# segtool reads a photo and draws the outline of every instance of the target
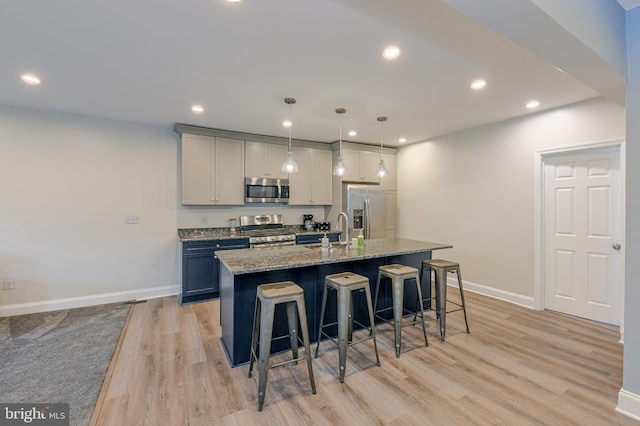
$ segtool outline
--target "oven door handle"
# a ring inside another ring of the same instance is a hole
[[[250,248],[261,248],[268,247],[287,246],[291,246],[296,245],[295,241],[290,241],[275,242],[267,243],[256,243],[258,244],[252,243],[250,244]]]

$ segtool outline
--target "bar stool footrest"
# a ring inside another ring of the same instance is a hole
[[[337,346],[339,346],[339,343],[335,336],[331,336],[322,330],[320,332],[320,337],[324,336],[333,342]],[[370,332],[368,333],[372,333],[372,328],[365,325],[356,320],[353,320],[353,323],[363,328],[359,331],[365,330]],[[367,340],[371,340],[373,338],[371,334],[369,336],[360,340],[354,342],[353,340],[347,344],[350,346],[363,342]],[[323,328],[338,324],[336,321],[335,323],[325,324],[321,327]]]
[[[300,361],[305,361],[306,359],[306,355],[293,359],[284,361],[274,364],[270,365],[270,368],[274,368],[282,366],[293,363],[297,363],[296,364]]]
[[[393,325],[394,321],[394,319],[393,318],[387,319],[379,315],[378,314],[377,312],[382,312],[386,310],[393,309],[391,308],[386,308],[382,310],[379,310],[374,314],[374,318],[375,317],[386,323]],[[413,315],[415,315],[419,312],[413,312],[407,309],[403,309],[405,313],[403,314],[402,318],[403,320],[408,318]],[[407,322],[402,324],[402,326],[409,325],[413,325],[418,324],[422,322],[421,320],[412,320],[411,322]]]

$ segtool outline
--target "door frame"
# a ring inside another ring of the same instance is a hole
[[[621,276],[622,307],[620,321],[621,341],[624,335],[624,301],[625,275],[625,211],[626,197],[625,144],[625,140],[614,140],[553,148],[537,150],[535,152],[535,167],[534,176],[535,180],[534,199],[534,309],[539,310],[545,310],[545,288],[543,280],[544,274],[544,250],[545,246],[544,233],[544,168],[546,159],[556,156],[570,153],[574,154],[585,153],[606,148],[616,148],[619,156],[621,195],[621,242],[623,249],[621,253]]]

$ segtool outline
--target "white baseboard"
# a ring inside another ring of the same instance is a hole
[[[535,310],[535,301],[533,297],[526,296],[486,286],[463,280],[463,287],[464,291],[470,291],[508,302]],[[449,276],[447,282],[449,286],[458,287],[457,277],[453,276]]]
[[[179,294],[180,290],[180,286],[164,286],[158,287],[110,293],[62,299],[42,301],[11,305],[0,306],[0,317],[4,317],[27,314],[60,310],[105,304],[162,297]]]
[[[635,394],[625,390],[626,389],[621,389],[618,396],[618,404],[615,411],[633,419],[640,421],[640,395]]]

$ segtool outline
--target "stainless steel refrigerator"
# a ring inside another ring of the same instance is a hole
[[[343,187],[343,206],[346,206],[346,210],[349,220],[349,234],[351,238],[359,236],[359,230],[363,229],[365,239],[386,238],[387,234],[387,204],[385,190],[378,186],[372,185],[363,185],[345,184]]]

